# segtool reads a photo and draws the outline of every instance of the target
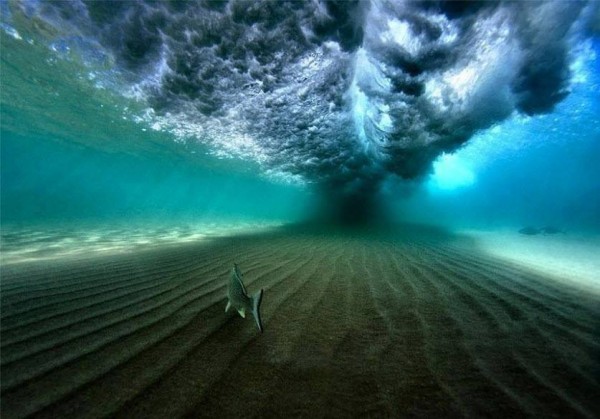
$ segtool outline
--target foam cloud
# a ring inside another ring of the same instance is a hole
[[[83,37],[112,58],[126,94],[147,102],[149,109],[143,118],[159,129],[168,129],[179,137],[208,144],[217,155],[237,155],[258,161],[268,174],[324,183],[342,194],[370,195],[388,174],[414,179],[426,173],[437,156],[461,146],[477,131],[489,127],[516,112],[531,115],[548,112],[568,94],[573,45],[582,37],[598,32],[598,4],[582,2],[466,2],[356,1],[264,2],[233,0],[194,2],[110,2],[87,1],[59,2],[24,2],[12,7],[31,19],[40,19],[57,29],[54,37]]]
[[[361,116],[367,144],[389,171],[408,178],[417,176],[427,170],[432,159],[444,151],[451,151],[464,143],[477,131],[488,127],[517,111],[530,115],[551,110],[568,92],[570,43],[575,35],[570,31],[583,9],[583,3],[481,2],[382,2],[373,4],[365,20],[366,36],[360,52],[369,64],[357,66],[355,76],[359,91],[364,92],[370,102],[365,106],[360,98],[354,100],[367,115]]]

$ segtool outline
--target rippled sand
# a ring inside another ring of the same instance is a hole
[[[566,286],[527,268],[484,254],[470,239],[420,227],[405,227],[393,233],[315,231],[299,227],[258,235],[246,235],[88,259],[7,264],[2,267],[1,379],[2,418],[41,417],[200,417],[352,417],[456,417],[592,417],[600,411],[600,305],[597,297]],[[227,277],[233,261],[241,266],[249,293],[264,287],[263,313],[264,333],[259,335],[252,320],[224,312]]]

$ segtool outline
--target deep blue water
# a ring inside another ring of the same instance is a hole
[[[597,3],[480,3],[465,7],[432,2],[335,6],[298,3],[245,6],[235,3],[120,2],[111,12],[103,2],[2,2],[1,147],[1,219],[3,228],[60,225],[127,225],[254,221],[292,222],[317,217],[331,222],[414,221],[464,227],[512,227],[554,225],[565,229],[600,231],[600,48]]]
[[[425,221],[433,219],[454,226],[491,228],[530,225],[555,225],[567,229],[600,232],[600,117],[600,44],[596,37],[590,46],[581,81],[573,85],[569,95],[551,113],[529,118],[514,116],[490,129],[479,133],[454,154],[440,157],[433,165],[433,175],[413,193],[399,201],[396,210],[408,217]]]

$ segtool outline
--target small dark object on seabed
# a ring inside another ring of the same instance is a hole
[[[525,235],[535,235],[542,234],[546,235],[551,234],[565,233],[565,231],[555,227],[551,226],[546,226],[542,228],[539,229],[534,227],[528,226],[525,227],[519,230],[519,233]]]
[[[536,235],[541,233],[542,231],[542,230],[529,226],[528,226],[519,230],[520,235],[521,234],[528,235]]]

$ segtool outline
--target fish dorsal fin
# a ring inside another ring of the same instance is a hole
[[[245,287],[242,281],[241,276],[242,276],[236,263],[234,266],[232,274],[233,279],[238,282],[238,283],[242,290],[245,295],[247,295],[247,292]]]

